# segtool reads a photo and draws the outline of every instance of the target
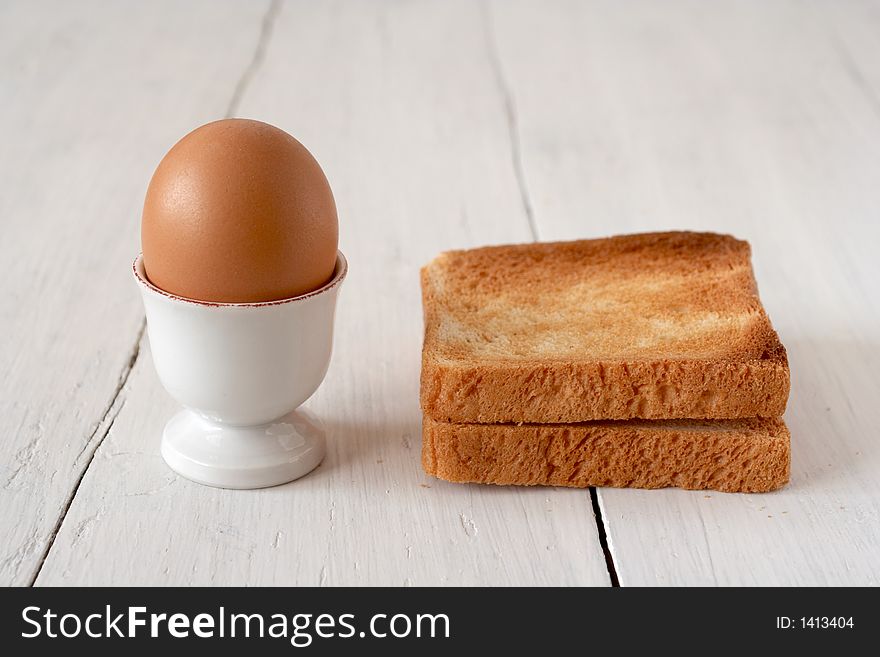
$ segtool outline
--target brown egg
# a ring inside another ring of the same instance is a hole
[[[335,202],[327,180],[317,161],[303,145],[286,132],[265,123],[242,119],[229,119],[208,123],[185,136],[166,154],[155,171],[146,194],[142,222],[142,250],[147,278],[157,287],[182,297],[213,302],[258,302],[289,298],[319,288],[334,274],[338,239],[338,223]]]

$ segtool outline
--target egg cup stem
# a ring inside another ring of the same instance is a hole
[[[189,410],[183,410],[170,419],[164,430],[161,448],[162,455],[169,467],[182,476],[198,483],[215,487],[233,489],[248,489],[268,487],[285,483],[306,475],[319,465],[325,454],[325,431],[319,420],[306,410],[300,408],[273,422],[252,426],[233,426],[209,420]]]

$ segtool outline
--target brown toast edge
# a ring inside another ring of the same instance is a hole
[[[438,362],[427,350],[423,352],[420,393],[422,410],[431,418],[452,422],[500,423],[511,422],[565,423],[596,420],[649,419],[723,419],[782,416],[786,408],[790,387],[790,374],[785,350],[774,330],[764,358],[741,362],[721,361],[669,360],[653,362],[548,362],[538,365],[516,363],[466,364]]]
[[[491,425],[445,423],[425,417],[423,421],[422,463],[426,473],[447,481],[505,485],[543,485],[573,487],[606,486],[614,487],[708,489],[726,492],[766,492],[780,488],[790,480],[790,433],[783,421],[777,418],[759,418],[725,421],[602,422],[554,425],[521,424]]]

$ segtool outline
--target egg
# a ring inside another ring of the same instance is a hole
[[[141,239],[145,272],[150,282],[160,289],[182,297],[212,302],[247,303],[278,300],[298,296],[320,287],[332,277],[336,261],[338,238],[337,210],[331,188],[318,162],[300,142],[279,128],[255,120],[227,119],[203,125],[179,140],[161,160],[149,184],[143,209]]]

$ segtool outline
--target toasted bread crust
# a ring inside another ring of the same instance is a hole
[[[711,489],[726,492],[765,492],[777,489],[788,483],[790,470],[790,433],[782,420],[766,418],[700,422],[644,421],[608,422],[550,425],[490,425],[445,423],[424,417],[422,465],[428,474],[450,481],[507,485],[543,485],[577,487],[600,486],[647,488],[677,487],[688,489]]]
[[[606,419],[725,419],[747,417],[777,417],[784,413],[789,392],[789,371],[785,360],[757,360],[741,362],[682,361],[570,363],[558,362],[528,365],[511,363],[456,365],[439,364],[426,354],[422,363],[421,395],[423,412],[434,419],[453,422],[503,423],[508,422],[564,423]]]
[[[751,268],[749,244],[727,236],[708,233],[656,233],[571,242],[493,247],[442,254],[421,271],[425,326],[421,386],[421,407],[429,417],[449,422],[505,423],[510,422],[564,423],[606,419],[631,419],[776,417],[784,413],[790,387],[787,355],[761,305]]]

